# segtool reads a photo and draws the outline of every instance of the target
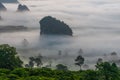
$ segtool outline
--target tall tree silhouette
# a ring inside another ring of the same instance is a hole
[[[81,66],[84,64],[84,57],[80,55],[79,54],[75,60],[76,64],[75,62],[75,65],[78,65],[80,68],[81,71]]]

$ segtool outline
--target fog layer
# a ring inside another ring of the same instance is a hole
[[[3,19],[3,21],[0,21],[0,25],[22,25],[27,27],[31,30],[18,32],[8,33],[0,33],[0,44],[8,43],[16,47],[21,56],[32,56],[41,52],[42,54],[47,56],[49,57],[55,55],[54,59],[57,56],[58,50],[67,51],[72,57],[73,55],[72,59],[70,56],[67,60],[63,60],[65,59],[63,56],[63,59],[58,61],[59,63],[63,63],[65,64],[69,62],[68,66],[69,64],[73,65],[74,63],[74,59],[78,54],[79,48],[83,49],[84,53],[84,55],[86,58],[86,63],[90,64],[95,63],[98,57],[103,57],[104,53],[108,54],[114,51],[116,51],[119,56],[120,52],[119,45],[120,45],[119,40],[120,42],[120,17],[120,1],[118,0],[89,0],[38,0],[19,0],[19,2],[26,5],[30,8],[30,12],[20,13],[16,12],[18,4],[3,4],[7,7],[8,11],[6,12],[1,12],[1,16]],[[74,35],[73,37],[69,37],[59,36],[40,36],[39,24],[39,20],[41,20],[44,16],[48,16],[49,15],[55,17],[60,20],[65,22],[66,23],[72,28]],[[23,46],[23,42],[25,38],[29,43],[27,47],[28,52],[25,52],[22,50],[26,48],[24,47]]]

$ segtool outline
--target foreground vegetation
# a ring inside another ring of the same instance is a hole
[[[35,57],[30,57],[30,61],[26,68],[25,68],[21,65],[24,63],[20,60],[19,56],[15,56],[17,55],[16,49],[15,48],[10,46],[6,44],[2,45],[0,45],[0,80],[120,80],[120,70],[114,62],[111,63],[107,62],[103,62],[100,58],[99,60],[96,64],[96,69],[94,70],[82,70],[81,67],[84,63],[84,56],[83,58],[80,54],[75,60],[75,65],[77,65],[81,68],[80,69],[79,71],[72,71],[68,70],[67,66],[65,66],[61,64],[56,65],[56,69],[54,69],[54,70],[50,68],[42,67],[40,66],[42,62],[40,58],[41,58],[40,54],[38,57],[34,58]],[[39,66],[42,68],[34,68],[33,65],[34,62],[36,62],[37,66]]]
[[[0,69],[0,80],[120,80],[120,75],[119,77],[120,72],[119,72],[120,70],[117,68],[115,64],[110,65],[109,63],[105,62],[106,63],[101,63],[96,70],[91,70],[77,71],[61,70],[52,70],[48,68],[16,68],[12,70],[6,69]]]

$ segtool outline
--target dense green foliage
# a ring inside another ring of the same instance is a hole
[[[96,70],[97,68],[100,74],[101,74],[103,79],[106,80],[119,80],[120,79],[119,76],[119,70],[116,64],[114,63],[110,64],[109,62],[100,62],[102,63],[97,63],[96,68]]]
[[[7,44],[2,44],[4,45],[0,45],[0,68],[12,69],[20,67],[22,67],[22,63],[23,63],[17,55],[16,57],[17,53],[15,48],[10,46]]]
[[[62,64],[57,64],[59,65],[56,65],[57,70],[68,70],[67,66],[66,66]]]
[[[17,68],[13,70],[4,69],[0,69],[0,80],[120,80],[119,71],[120,71],[115,64],[110,64],[106,62],[102,63],[98,65],[96,66],[98,66],[97,70],[87,70],[79,71],[59,70],[54,70],[47,68]],[[109,77],[107,78],[109,79],[105,79],[105,76]],[[107,68],[103,67],[107,65]]]

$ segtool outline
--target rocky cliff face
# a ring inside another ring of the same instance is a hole
[[[73,33],[71,28],[66,24],[62,21],[62,22],[59,20],[55,20],[57,19],[50,16],[46,16],[48,17],[44,17],[39,23],[40,23],[40,27],[41,31],[40,34],[43,35],[43,34],[48,35],[67,35],[72,36]]]
[[[19,12],[30,11],[28,7],[25,5],[19,4],[17,10]]]
[[[0,2],[0,11],[6,11],[7,10],[5,6]]]

